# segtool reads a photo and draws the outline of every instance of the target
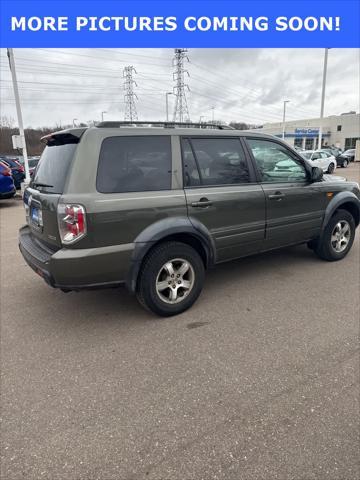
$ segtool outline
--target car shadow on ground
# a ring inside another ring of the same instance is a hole
[[[50,289],[39,279],[27,288],[27,295],[35,296],[43,299],[40,315],[47,321],[57,320],[73,326],[77,324],[126,325],[142,324],[151,321],[174,321],[173,318],[161,318],[143,309],[138,303],[135,296],[130,294],[125,287],[95,290],[87,290],[65,293],[57,289]],[[314,265],[315,269],[322,262],[305,246],[297,246],[269,252],[221,264],[208,271],[202,295],[191,309],[175,318],[193,320],[203,313],[204,307],[211,312],[211,307],[208,302],[216,304],[219,298],[227,297],[235,301],[238,297],[246,294],[247,286],[252,282],[266,282],[269,276],[274,280],[278,279],[291,281],[292,277],[296,276],[296,267],[300,264]],[[69,311],[77,313],[69,318],[67,314]],[[56,314],[52,314],[53,310]]]
[[[17,205],[19,201],[23,201],[22,200],[21,194],[17,193],[15,196],[9,199],[1,199],[0,202],[0,209],[5,208],[13,207]]]

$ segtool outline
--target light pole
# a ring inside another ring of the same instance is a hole
[[[283,103],[283,120],[282,137],[283,141],[285,138],[285,126],[286,110],[286,104],[290,102],[289,100],[285,100]]]
[[[104,122],[104,114],[108,113],[106,112],[108,111],[103,111],[102,110],[101,115],[102,122]]]
[[[165,97],[166,95],[166,122],[170,121],[169,120],[169,108],[168,97],[169,95],[173,95],[173,92],[166,92]]]
[[[327,70],[328,56],[328,52],[329,48],[325,48],[324,57],[323,71],[322,90],[321,100],[320,119],[319,131],[318,144],[318,148],[321,149],[322,145],[322,134],[324,110],[325,97],[326,83]]]
[[[25,174],[25,184],[28,184],[30,181],[30,177],[28,159],[25,137],[22,114],[18,89],[16,73],[14,56],[12,48],[8,48],[7,52],[12,79],[12,81],[14,92],[15,102],[19,127],[19,131],[21,140],[21,146],[24,160]]]
[[[75,121],[79,120],[76,118],[74,118],[72,124],[73,122],[73,128],[77,127],[76,126]]]

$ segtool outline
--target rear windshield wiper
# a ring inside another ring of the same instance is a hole
[[[51,185],[45,183],[37,182],[33,182],[32,181],[31,186],[44,187],[52,188],[55,186]]]

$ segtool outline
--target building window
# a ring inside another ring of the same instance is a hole
[[[295,138],[294,142],[294,146],[297,147],[303,148],[302,147],[303,143],[303,138]]]
[[[350,149],[352,149],[356,147],[356,141],[359,140],[360,140],[360,137],[355,137],[357,138],[346,138],[345,141],[345,150]]]
[[[342,125],[337,125],[337,130],[339,133],[342,129]]]
[[[308,150],[312,150],[314,147],[314,139],[312,138],[306,138],[305,145],[305,149]]]

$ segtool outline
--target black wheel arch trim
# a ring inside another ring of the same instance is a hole
[[[159,242],[169,237],[176,235],[188,235],[200,241],[206,253],[206,267],[210,267],[216,263],[216,250],[214,242],[207,228],[200,222],[193,218],[182,216],[162,219],[152,224],[142,231],[134,241],[135,247],[132,256],[131,266],[126,281],[126,286],[131,293],[135,293],[136,289],[138,276],[143,259],[152,247]]]
[[[334,197],[329,203],[326,209],[322,225],[321,234],[323,232],[330,219],[336,210],[337,210],[343,205],[350,203],[354,205],[357,210],[358,214],[358,218],[354,219],[357,227],[359,225],[360,209],[360,201],[358,197],[352,192],[346,191],[348,192],[341,192],[334,196]]]

